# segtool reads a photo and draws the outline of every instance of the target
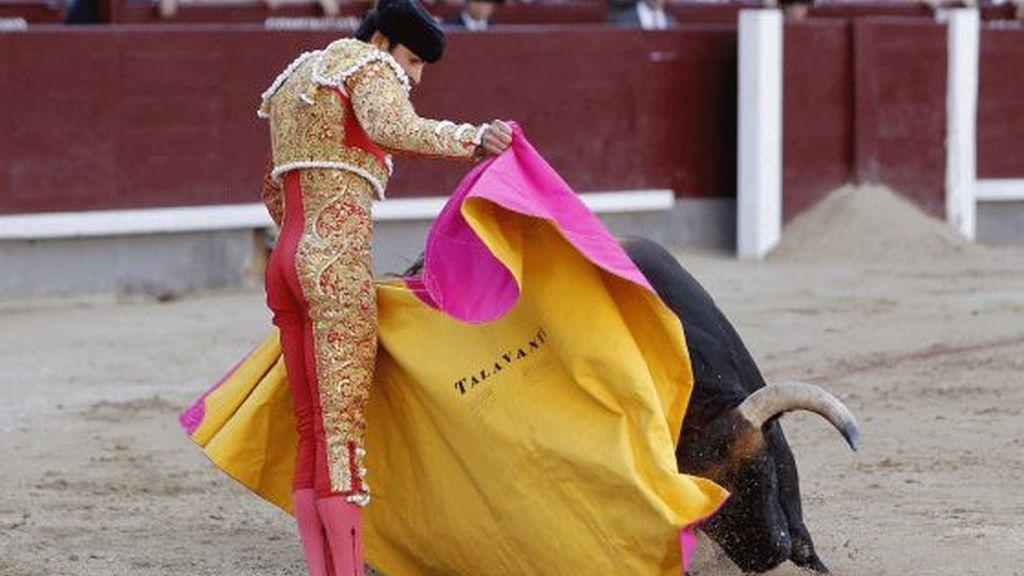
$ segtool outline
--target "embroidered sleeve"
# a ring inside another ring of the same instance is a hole
[[[266,207],[271,218],[279,228],[282,224],[283,216],[283,196],[281,186],[281,182],[272,176],[273,164],[273,160],[268,158],[267,167],[263,181],[262,190],[262,200]]]
[[[393,153],[471,159],[483,136],[485,127],[468,124],[457,125],[448,121],[439,121],[418,117],[410,101],[407,92],[394,72],[384,62],[371,62],[347,79],[346,87],[351,97],[356,116],[364,130],[375,143]]]

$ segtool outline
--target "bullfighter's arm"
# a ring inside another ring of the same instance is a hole
[[[282,225],[284,209],[283,202],[283,195],[280,181],[272,177],[273,162],[272,158],[268,158],[267,166],[262,186],[262,200],[266,207],[271,218],[278,227]]]
[[[416,114],[405,88],[393,69],[383,62],[369,63],[347,79],[346,87],[351,97],[356,116],[369,137],[380,146],[393,153],[472,160],[478,153],[478,148],[487,129],[487,125],[457,124],[449,121],[439,121],[420,117]]]

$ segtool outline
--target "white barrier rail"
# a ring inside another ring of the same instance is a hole
[[[179,233],[271,227],[272,223],[262,203],[245,204],[49,213],[9,215],[0,216],[0,240],[35,240],[111,236]],[[676,202],[673,191],[665,189],[653,189],[579,194],[582,201],[595,213],[635,213],[671,210]],[[434,219],[447,201],[447,197],[423,197],[419,198],[400,198],[374,203],[372,216],[375,221],[406,221]]]
[[[740,258],[761,259],[781,240],[782,224],[782,120],[783,20],[780,10],[742,10],[739,17],[739,65],[737,189],[737,251]]]
[[[979,201],[990,202],[1024,202],[1024,179],[984,179],[977,181],[976,190],[976,199]]]
[[[947,124],[946,143],[946,220],[964,237],[974,240],[976,235],[976,185],[977,113],[980,29],[980,21],[978,9],[953,9],[948,13],[947,34],[947,90],[946,113]]]

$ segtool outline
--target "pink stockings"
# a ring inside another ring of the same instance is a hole
[[[317,500],[312,489],[297,490],[293,495],[293,508],[310,576],[365,576],[360,527],[361,507],[348,502],[342,497],[330,497]]]
[[[332,562],[325,544],[325,533],[316,506],[314,490],[310,489],[303,489],[293,492],[293,512],[297,522],[298,532],[301,540],[308,571],[310,576],[333,576],[334,572]]]
[[[329,546],[329,556],[334,560],[335,568],[334,574],[328,576],[365,576],[361,533],[361,506],[347,502],[344,497],[321,498],[315,503],[328,538]]]

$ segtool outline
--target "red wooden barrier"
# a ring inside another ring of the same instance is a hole
[[[256,25],[167,25],[156,27],[37,28],[26,33],[0,34],[0,161],[0,213],[255,202],[267,146],[266,125],[254,117],[258,95],[296,53],[328,44],[336,33],[267,31]],[[445,61],[430,68],[413,98],[423,115],[478,122],[500,117],[521,121],[531,140],[573,186],[582,191],[670,187],[680,196],[731,197],[735,194],[736,106],[736,36],[732,26],[688,25],[681,30],[657,33],[590,28],[527,27],[486,34],[453,33]],[[851,24],[836,19],[786,24],[784,89],[784,216],[788,220],[849,179],[889,184],[940,217],[944,211],[946,60],[946,31],[943,25],[915,19],[860,19]],[[1015,85],[1024,55],[1024,28],[1003,26],[983,29],[978,123],[978,173],[981,178],[1024,178],[1024,157],[1018,153],[1024,134],[1024,97]],[[398,159],[392,196],[438,194],[450,190],[467,167],[436,161]]]
[[[248,202],[255,201],[268,144],[266,125],[254,116],[259,94],[296,54],[333,41],[334,34],[317,32],[269,32],[255,26],[167,26],[153,27],[94,27],[87,29],[48,29],[0,36],[0,102],[0,130],[0,213]],[[497,117],[520,120],[531,140],[574,187],[582,191],[670,186],[683,196],[729,196],[735,194],[735,30],[723,26],[659,33],[630,31],[531,29],[486,35],[453,33],[445,61],[428,69],[424,83],[413,95],[422,114],[459,120],[484,121]],[[392,196],[449,192],[466,167],[435,161],[398,159]]]
[[[783,217],[786,222],[813,205],[834,189],[850,181],[852,175],[854,132],[852,28],[848,22],[840,20],[808,20],[787,23],[784,37],[783,120]]]
[[[1024,178],[1024,90],[1021,85],[1022,75],[1024,71],[1024,26],[1009,27],[985,25],[981,34],[979,84],[977,168],[979,178]]]
[[[861,19],[854,22],[855,152],[855,178],[858,182],[886,184],[903,193],[934,215],[943,217],[945,209],[945,161],[947,32],[945,26],[931,22],[902,19]]]
[[[116,5],[115,23],[224,23],[261,22],[270,17],[298,17],[313,18],[322,16],[322,12],[317,2],[287,4],[272,10],[263,1],[186,3],[179,5],[177,13],[172,19],[161,20],[154,3],[112,0]],[[570,2],[555,4],[511,4],[499,6],[495,14],[496,25],[550,24],[573,24],[604,23],[606,18],[605,4],[599,2]],[[461,9],[461,3],[438,3],[429,7],[430,11],[438,17],[445,18],[457,14]],[[369,5],[365,2],[342,3],[340,17],[362,17]]]
[[[63,15],[63,3],[59,0],[0,0],[0,18],[22,18],[31,23],[57,23],[62,21]]]
[[[603,0],[572,0],[551,2],[537,1],[527,4],[510,2],[500,6],[496,12],[496,20],[499,25],[600,23],[606,20],[607,2]],[[322,14],[317,3],[289,4],[272,11],[261,1],[219,3],[213,0],[208,0],[201,5],[193,3],[182,5],[173,22],[257,22],[271,16],[317,17]],[[914,17],[934,19],[935,10],[922,2],[890,1],[874,1],[854,2],[843,0],[836,2],[817,2],[810,10],[810,17],[848,20],[865,17]],[[684,0],[668,2],[667,9],[684,24],[720,23],[735,25],[739,10],[760,7],[764,4],[756,0],[745,0],[717,3]],[[103,0],[117,5],[114,9],[118,15],[112,21],[126,23],[161,22],[155,7],[151,2],[134,0]],[[1008,4],[999,6],[988,4],[981,6],[982,18],[987,19],[1013,19],[1015,9]],[[436,15],[447,18],[461,10],[461,1],[432,3],[428,8]],[[342,5],[342,16],[359,16],[366,10],[367,2],[351,2]],[[32,2],[35,0],[3,0],[10,2]]]
[[[499,43],[487,35],[465,34],[452,39],[457,48],[426,79],[416,102],[424,113],[485,121],[496,115],[519,120],[542,153],[579,191],[659,187],[673,188],[679,196],[731,196],[735,194],[735,31],[724,27],[661,33],[604,30],[576,30],[504,32]],[[435,162],[405,160],[395,179],[397,196],[418,192],[438,181],[446,184],[440,190],[450,189],[463,170]]]
[[[272,10],[268,7],[266,2],[256,1],[221,3],[216,2],[188,3],[179,5],[173,18],[163,20],[159,15],[157,6],[151,2],[121,2],[117,0],[111,0],[115,9],[114,22],[123,24],[140,23],[180,24],[185,23],[251,23],[262,22],[271,17],[317,18],[324,16],[317,3],[289,3]],[[367,4],[361,2],[341,5],[340,17],[352,17],[361,19],[367,8]]]
[[[573,1],[564,3],[552,4],[537,3],[533,4],[504,4],[497,7],[494,14],[494,21],[496,26],[542,24],[600,24],[606,22],[606,8],[604,2],[591,2]],[[458,14],[462,8],[461,3],[439,3],[430,7],[432,13],[444,19]]]
[[[854,2],[839,1],[835,2],[818,2],[809,10],[809,15],[816,18],[830,18],[853,19],[868,17],[910,17],[933,18],[934,12],[930,6],[922,2],[900,1],[874,1]]]

